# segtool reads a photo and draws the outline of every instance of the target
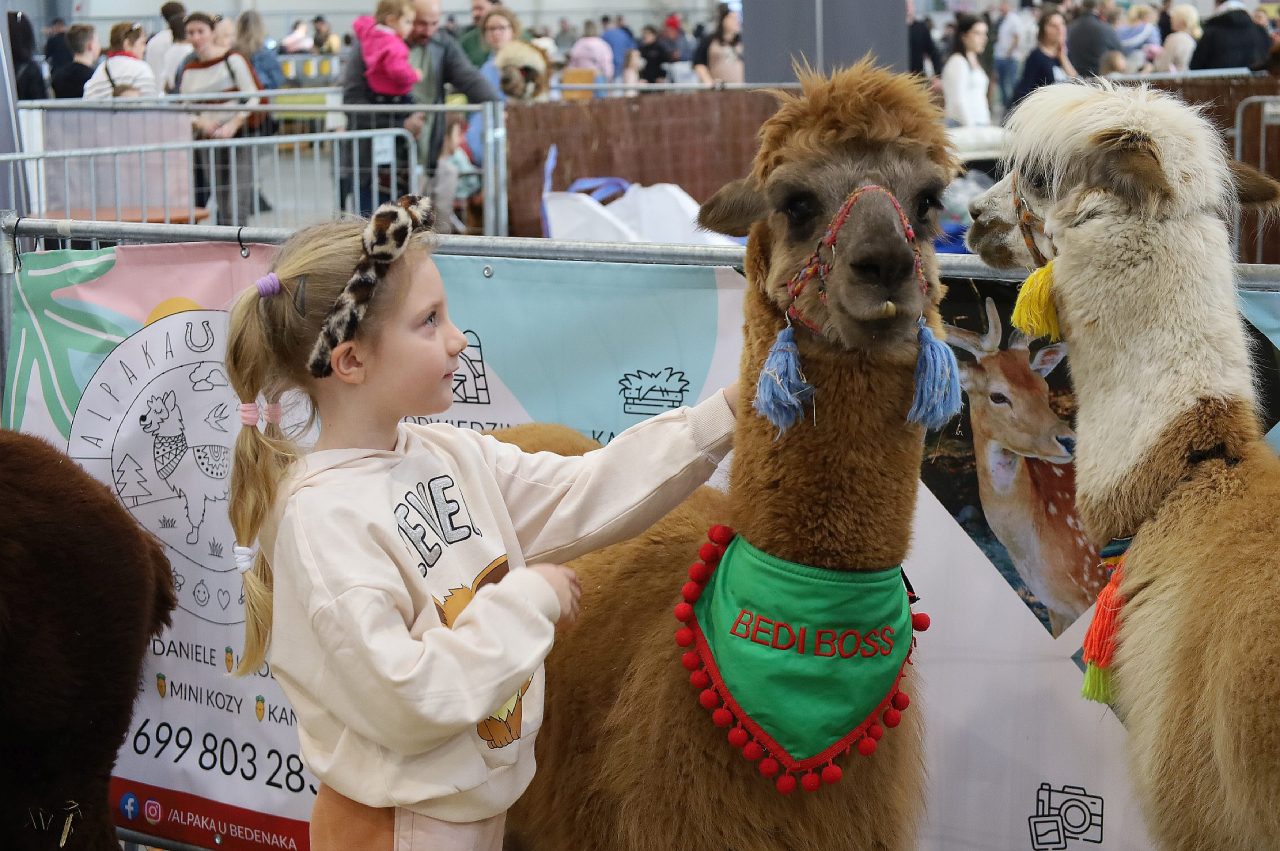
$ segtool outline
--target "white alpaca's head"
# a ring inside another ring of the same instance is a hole
[[[1037,266],[1025,241],[1030,236],[1045,257],[1053,257],[1052,233],[1100,216],[1165,220],[1204,212],[1219,217],[1226,226],[1238,202],[1250,205],[1273,205],[1280,196],[1280,186],[1252,169],[1229,160],[1220,134],[1198,109],[1167,93],[1143,87],[1123,87],[1100,79],[1090,83],[1061,84],[1039,88],[1016,107],[1009,120],[1010,139],[1006,177],[970,204],[974,222],[967,241],[992,266]],[[1020,230],[1015,205],[1017,195],[1033,217],[1043,221],[1047,236],[1034,228]]]

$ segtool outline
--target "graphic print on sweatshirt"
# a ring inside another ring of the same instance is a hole
[[[522,700],[532,681],[531,677],[516,694],[491,715],[478,724],[477,733],[491,749],[503,748],[521,738]],[[508,559],[505,555],[486,566],[468,587],[452,588],[443,600],[436,599],[435,603],[440,620],[447,628],[451,628],[466,607],[483,586],[499,582],[509,571]]]

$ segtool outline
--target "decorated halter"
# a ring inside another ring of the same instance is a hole
[[[863,757],[872,757],[887,730],[897,727],[911,702],[901,683],[919,632],[930,628],[930,616],[910,609],[917,599],[899,566],[877,571],[836,571],[790,563],[762,552],[726,526],[712,526],[690,569],[673,614],[681,624],[674,637],[700,706],[710,712],[712,724],[725,730],[728,743],[784,796],[800,788],[809,793],[842,780],[840,764],[854,749]]]
[[[838,237],[851,216],[854,205],[867,193],[882,193],[892,204],[914,257],[914,273],[927,306],[928,300],[928,282],[924,275],[921,251],[915,233],[897,198],[885,187],[869,184],[857,188],[850,193],[832,219],[807,262],[786,284],[790,301],[786,310],[786,324],[779,332],[767,356],[758,380],[754,409],[776,427],[780,436],[798,420],[805,402],[813,398],[814,388],[806,380],[800,368],[798,348],[794,340],[793,320],[821,337],[822,328],[800,311],[797,301],[808,285],[816,279],[819,299],[825,305],[827,278],[835,263]],[[925,319],[923,309],[917,323],[920,348],[915,374],[915,395],[907,420],[937,430],[959,412],[961,403],[958,365],[951,348],[935,338]]]
[[[1011,175],[1010,182],[1015,213],[1018,219],[1018,226],[1029,253],[1038,266],[1028,277],[1020,287],[1011,320],[1014,327],[1033,339],[1046,337],[1051,341],[1061,340],[1061,333],[1052,291],[1053,260],[1045,257],[1035,241],[1035,234],[1046,235],[1044,228],[1045,220],[1032,211],[1018,188],[1017,172]]]

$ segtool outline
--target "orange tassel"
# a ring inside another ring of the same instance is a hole
[[[1123,577],[1123,559],[1119,559],[1108,582],[1099,594],[1096,609],[1083,643],[1083,660],[1104,669],[1109,667],[1115,650],[1119,614],[1124,602],[1119,590]]]

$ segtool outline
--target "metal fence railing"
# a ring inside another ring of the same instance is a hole
[[[88,151],[102,138],[123,139],[201,150],[205,147],[254,147],[255,159],[268,158],[268,170],[254,173],[270,179],[277,161],[294,158],[304,176],[316,158],[332,159],[331,148],[338,147],[335,169],[341,170],[339,200],[353,198],[350,203],[329,203],[329,193],[317,193],[313,187],[296,182],[270,187],[266,193],[268,204],[236,208],[235,224],[294,225],[300,222],[274,214],[265,206],[280,208],[270,191],[277,191],[285,204],[313,214],[349,210],[368,212],[369,191],[357,179],[355,191],[348,187],[353,172],[364,178],[373,160],[384,170],[391,155],[400,169],[416,161],[422,175],[429,176],[437,164],[427,161],[433,129],[438,139],[450,114],[483,115],[482,156],[485,168],[477,170],[481,191],[474,196],[481,209],[477,230],[491,236],[507,233],[507,157],[504,107],[500,104],[406,106],[342,104],[337,90],[317,89],[259,93],[268,99],[257,104],[208,102],[208,97],[175,96],[145,100],[134,98],[93,101],[64,100],[23,102],[20,110],[25,158],[64,158],[69,150]],[[249,116],[240,133],[226,145],[207,145],[205,140],[190,141],[197,118],[211,118],[215,123],[237,113]],[[341,132],[394,134],[394,152],[389,155],[375,138],[334,135]],[[424,180],[398,180],[401,191],[425,191]],[[35,215],[47,211],[47,206],[18,207]],[[286,99],[301,92],[313,100],[306,102]],[[110,220],[142,220],[137,216],[110,215]],[[466,218],[466,199],[458,198],[462,220]],[[352,144],[338,144],[340,139],[357,139]],[[384,172],[380,182],[385,186],[390,181]],[[99,216],[95,211],[79,218]],[[233,223],[220,216],[219,223]]]
[[[424,178],[412,137],[404,128],[262,138],[210,140],[0,155],[0,175],[7,177],[8,197],[0,197],[0,204],[38,218],[169,224],[209,222],[237,227],[259,224],[297,226],[341,212],[368,212],[380,201],[421,189]]]
[[[1274,155],[1280,152],[1280,144],[1276,141],[1280,134],[1280,95],[1246,97],[1238,103],[1235,111],[1234,154],[1236,159],[1254,166],[1266,174],[1280,175],[1280,162],[1275,162]],[[1275,222],[1266,216],[1251,216],[1252,246],[1252,260],[1261,264],[1266,256],[1266,232],[1276,233]],[[1245,125],[1256,121],[1254,132],[1250,133]],[[1256,117],[1250,115],[1251,111],[1257,113]]]

